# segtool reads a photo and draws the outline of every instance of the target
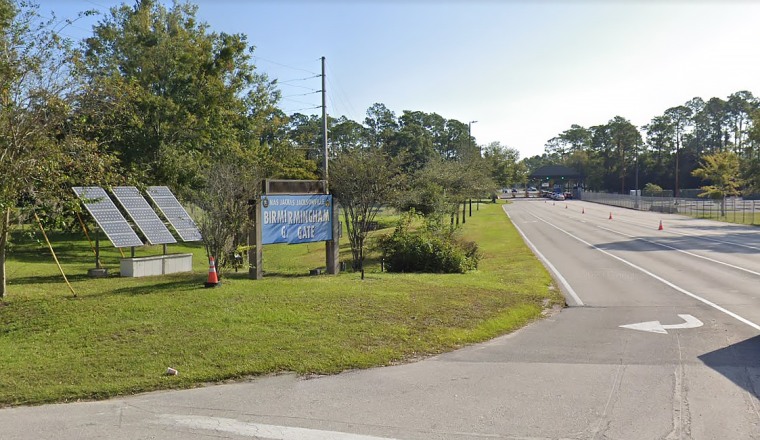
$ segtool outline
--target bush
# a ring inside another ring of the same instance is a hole
[[[419,231],[414,231],[411,227],[413,219],[417,216],[412,212],[402,216],[395,230],[391,235],[381,238],[378,244],[383,255],[385,267],[389,272],[461,273],[475,269],[481,257],[476,243],[458,240],[454,234],[443,234],[435,228],[425,228]]]
[[[661,186],[651,183],[647,183],[642,190],[642,195],[646,197],[655,197],[662,196],[663,190]]]

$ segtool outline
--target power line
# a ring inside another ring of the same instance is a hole
[[[90,3],[90,4],[104,8],[110,9],[110,7],[102,4],[100,4],[94,1],[90,0],[85,0],[86,3]]]
[[[292,110],[292,112],[295,112],[307,110],[320,109],[321,107],[322,106],[318,106],[314,107],[303,108]]]
[[[283,83],[288,84],[294,82],[300,81],[304,81],[315,78],[321,77],[321,75],[316,75],[312,76],[303,78],[299,78],[288,80],[278,81],[278,83]]]
[[[322,90],[318,90],[311,92],[307,93],[283,96],[280,98],[285,99],[293,97],[306,96],[318,93],[322,92],[320,91]]]
[[[336,76],[328,64],[327,69],[330,75],[326,77],[331,89],[336,91],[335,94],[339,101],[341,101],[341,105],[345,107],[346,111],[353,120],[355,115],[357,114],[355,110],[348,97],[341,87],[338,86],[338,81],[334,82],[330,80],[330,77],[334,77]]]
[[[305,69],[293,66],[271,60],[259,56],[253,55],[254,60],[260,60],[276,65],[294,70],[298,71],[302,71],[313,75],[319,76],[318,74],[312,71]]]
[[[311,105],[314,103],[302,101],[293,99],[285,98],[281,98],[284,100],[291,102],[293,102],[305,105]],[[318,106],[317,108],[319,108]]]
[[[276,84],[278,85],[282,84],[286,86],[291,87],[308,90],[316,92],[318,92],[320,91],[311,87],[304,86],[293,84],[289,84],[287,83],[283,84],[283,83],[278,81]]]

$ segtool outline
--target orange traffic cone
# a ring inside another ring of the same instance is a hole
[[[613,219],[611,211],[609,215],[609,220],[612,220]]]
[[[218,279],[215,263],[214,257],[209,257],[209,266],[208,279],[205,285],[206,288],[217,287],[220,283]]]
[[[660,219],[658,230],[662,230],[664,229],[663,226],[662,222]]]

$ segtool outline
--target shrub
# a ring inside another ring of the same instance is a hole
[[[642,190],[642,195],[645,196],[660,196],[663,192],[663,188],[658,185],[651,183],[647,183]]]
[[[392,234],[381,238],[378,244],[383,255],[385,267],[389,272],[461,273],[475,269],[481,257],[476,243],[458,240],[453,233],[446,234],[436,228],[427,227],[420,230],[412,230],[412,224],[414,219],[418,217],[413,211],[402,216]]]

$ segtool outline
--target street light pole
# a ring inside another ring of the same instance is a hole
[[[470,146],[472,141],[471,130],[472,123],[473,124],[479,122],[474,120],[468,122],[468,146]],[[470,197],[469,206],[469,215],[472,216],[472,200]],[[480,196],[478,196],[477,209],[478,211],[479,209],[479,202]],[[479,152],[479,157],[482,157],[482,152]],[[464,214],[463,216],[463,223],[464,221]]]
[[[471,132],[471,128],[472,124],[479,122],[477,121],[469,121],[468,124],[468,144],[470,144],[472,139]],[[482,157],[482,154],[481,155]]]
[[[639,157],[638,152],[637,150],[636,160],[635,158],[636,166],[635,185],[636,193],[635,191],[635,196],[634,209],[638,209],[639,207]]]

